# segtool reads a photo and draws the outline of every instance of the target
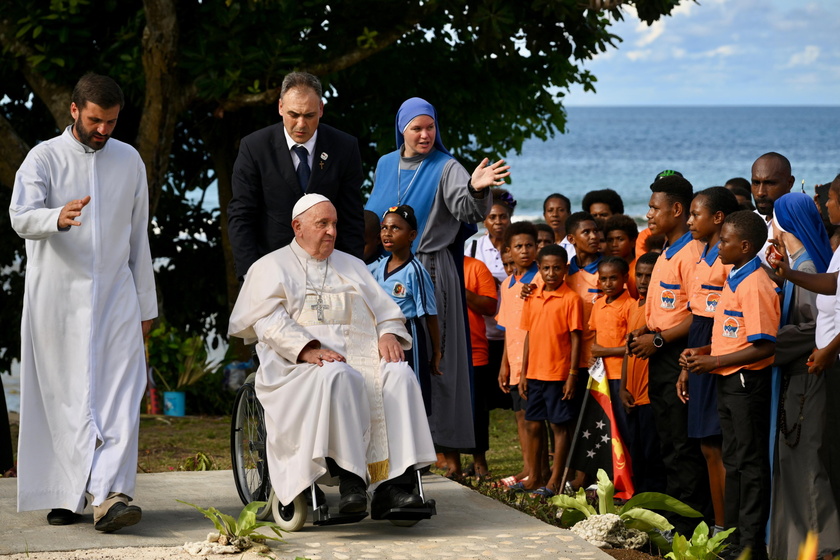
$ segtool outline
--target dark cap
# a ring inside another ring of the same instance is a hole
[[[683,174],[678,171],[672,170],[664,170],[659,173],[655,176],[654,182],[660,179],[671,176],[676,176],[683,177]]]
[[[392,213],[399,215],[406,221],[413,230],[417,230],[417,220],[412,207],[408,205],[397,206],[390,207],[383,213],[382,220],[389,214]]]

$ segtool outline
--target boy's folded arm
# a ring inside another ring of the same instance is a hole
[[[763,338],[754,341],[749,347],[727,354],[719,355],[719,367],[745,366],[765,359],[772,356],[775,352],[775,339],[772,340]]]

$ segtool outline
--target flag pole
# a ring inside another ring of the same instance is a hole
[[[570,464],[574,455],[575,447],[578,441],[580,430],[586,408],[587,402],[592,398],[590,390],[592,382],[592,377],[587,374],[588,380],[582,404],[580,410],[567,457],[563,475],[560,487],[560,492],[565,494],[565,490],[570,468]]]

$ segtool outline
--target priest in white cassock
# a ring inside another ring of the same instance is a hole
[[[18,462],[18,511],[51,509],[46,519],[53,526],[77,522],[87,503],[92,503],[95,529],[109,533],[140,521],[141,509],[129,503],[134,495],[137,463],[140,402],[147,382],[143,338],[158,310],[148,236],[148,194],[144,163],[134,148],[110,137],[124,102],[121,88],[109,77],[87,74],[75,85],[70,110],[74,122],[59,136],[41,143],[31,150],[16,175],[10,207],[11,225],[25,241],[27,258],[21,332],[21,410]]]
[[[361,260],[334,249],[337,217],[335,208],[324,195],[307,194],[298,201],[292,212],[295,239],[288,245],[259,259],[249,268],[230,320],[229,334],[256,342],[260,364],[255,383],[256,393],[265,410],[269,474],[280,503],[287,504],[326,473],[339,477],[340,513],[363,513],[367,507],[366,488],[375,489],[370,508],[374,520],[393,507],[422,507],[421,497],[411,493],[414,469],[433,463],[436,457],[417,378],[404,359],[404,351],[412,345],[400,309],[375,281]]]

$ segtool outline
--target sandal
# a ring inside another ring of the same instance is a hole
[[[555,492],[550,489],[546,486],[537,489],[531,492],[530,495],[533,498],[550,498],[554,496]]]

